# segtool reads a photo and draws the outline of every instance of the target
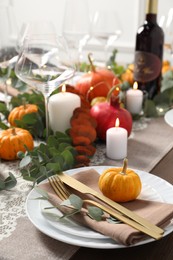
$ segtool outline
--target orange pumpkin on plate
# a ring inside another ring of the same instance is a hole
[[[99,179],[99,183],[98,184],[100,189],[105,196],[117,202],[127,202],[136,199],[139,194],[140,194],[142,186],[140,178],[136,172],[131,169],[127,169],[127,158],[126,160],[125,158],[123,167],[115,168],[110,168],[104,171],[101,175]]]

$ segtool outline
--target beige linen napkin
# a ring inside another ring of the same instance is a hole
[[[73,219],[84,225],[111,238],[121,244],[126,245],[131,245],[136,243],[142,239],[146,238],[146,236],[140,232],[129,226],[123,223],[117,224],[108,223],[107,221],[96,221],[85,215],[79,213],[75,215],[74,214]],[[123,203],[124,206],[135,212],[155,224],[163,227],[169,223],[173,217],[173,204],[169,204],[152,201],[140,200],[136,200],[128,203]],[[94,169],[84,171],[80,172],[72,176],[75,178],[94,189],[99,191],[98,187],[98,183],[99,175]],[[54,205],[61,202],[59,198],[55,194],[49,183],[48,182],[40,185],[39,187],[47,191],[49,195],[50,202]],[[72,192],[76,194],[76,190]],[[82,197],[81,193],[79,197]]]

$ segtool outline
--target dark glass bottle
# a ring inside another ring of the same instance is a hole
[[[145,92],[146,92],[148,98],[153,99],[156,94],[160,91],[161,80],[162,58],[163,54],[164,34],[162,29],[157,23],[157,12],[158,0],[148,0],[147,4],[145,21],[143,25],[138,29],[136,37],[136,41],[134,67],[134,80],[138,82],[138,88]]]

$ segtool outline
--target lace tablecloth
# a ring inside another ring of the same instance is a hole
[[[21,239],[18,243],[18,247],[22,246],[22,235],[24,240],[30,235],[26,233],[25,236],[20,232],[24,227],[28,228],[27,232],[32,232],[32,239],[36,239],[36,241],[32,241],[32,246],[28,247],[24,260],[28,260],[37,259],[37,260],[42,259],[43,255],[41,254],[33,256],[33,251],[35,251],[37,247],[43,247],[44,259],[63,259],[67,260],[79,247],[68,245],[52,239],[41,233],[34,235],[35,228],[26,217],[25,206],[26,198],[32,187],[30,182],[23,180],[18,169],[18,161],[13,162],[0,162],[0,176],[6,177],[10,170],[17,178],[18,182],[15,188],[9,191],[0,191],[0,240],[3,246],[2,249],[2,255],[0,259],[9,260],[16,259],[22,257],[23,252],[17,249],[13,252],[14,256],[10,252],[10,242],[17,243],[17,239]],[[160,161],[173,146],[173,133],[172,128],[167,125],[161,117],[147,122],[145,129],[133,131],[128,141],[128,155],[129,167],[149,171]],[[113,161],[108,159],[105,154],[106,148],[104,143],[99,143],[97,146],[97,150],[91,161],[91,165],[113,165],[117,166],[122,164],[122,161]],[[54,249],[45,251],[46,250],[41,237],[47,240],[46,246],[50,249],[47,243],[51,243],[51,246],[55,245]]]

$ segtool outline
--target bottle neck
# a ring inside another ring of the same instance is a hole
[[[149,22],[153,23],[157,23],[157,14],[148,13],[147,15],[146,13],[146,21]]]
[[[157,14],[158,4],[158,0],[147,0],[146,10],[146,14]]]

